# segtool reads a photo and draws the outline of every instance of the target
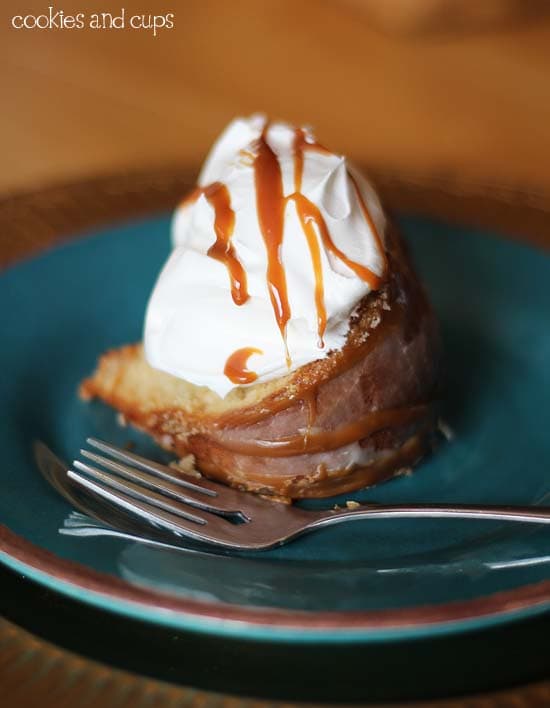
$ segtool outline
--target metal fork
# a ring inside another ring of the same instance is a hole
[[[97,451],[82,449],[81,454],[87,461],[75,460],[72,469],[64,469],[65,477],[45,475],[53,486],[78,508],[97,517],[85,499],[73,493],[74,485],[87,496],[107,502],[102,510],[101,521],[108,519],[114,528],[121,527],[121,514],[141,523],[144,537],[149,535],[170,537],[172,545],[183,538],[233,550],[261,550],[284,544],[300,535],[329,525],[358,520],[401,517],[485,519],[550,524],[550,507],[534,506],[446,505],[438,504],[352,504],[350,509],[307,510],[294,506],[268,501],[255,495],[238,491],[203,478],[192,481],[168,466],[158,463],[94,438],[87,438],[88,445]],[[57,460],[45,446],[39,443],[34,449],[38,459],[47,452]]]

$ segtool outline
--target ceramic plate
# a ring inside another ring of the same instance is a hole
[[[246,638],[336,642],[389,640],[478,628],[547,611],[550,607],[550,527],[495,522],[434,520],[378,520],[329,528],[279,549],[253,555],[227,555],[195,548],[179,551],[145,545],[126,538],[71,536],[71,509],[40,477],[32,457],[32,440],[42,439],[63,458],[72,460],[89,434],[122,445],[133,442],[137,451],[163,460],[168,458],[139,433],[117,425],[115,413],[100,403],[86,404],[77,398],[77,386],[105,349],[140,339],[145,303],[169,248],[169,217],[134,222],[97,233],[5,271],[0,278],[0,382],[2,463],[0,467],[0,561],[39,583],[88,604],[169,627]],[[446,352],[447,374],[444,419],[455,435],[412,474],[356,494],[354,499],[394,502],[548,503],[550,455],[550,258],[545,254],[486,233],[416,218],[399,219],[440,319]]]

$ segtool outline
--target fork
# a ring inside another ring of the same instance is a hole
[[[84,448],[80,452],[85,461],[76,459],[64,478],[45,475],[50,483],[76,506],[89,515],[91,506],[67,488],[72,483],[92,498],[104,500],[101,521],[109,520],[113,527],[120,527],[121,512],[142,525],[143,533],[147,538],[147,526],[156,538],[159,532],[175,543],[184,538],[232,550],[253,551],[268,549],[288,542],[303,534],[334,524],[358,520],[402,517],[443,518],[466,518],[550,524],[550,506],[515,506],[419,504],[351,504],[349,509],[310,510],[270,501],[253,494],[244,493],[204,478],[192,481],[169,467],[97,439],[89,437],[86,442],[94,451]],[[54,456],[42,443],[34,447],[37,458],[45,451]]]

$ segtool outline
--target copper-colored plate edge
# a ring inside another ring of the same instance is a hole
[[[423,626],[477,619],[518,612],[550,603],[550,581],[544,581],[508,591],[503,591],[471,600],[406,608],[372,611],[307,612],[272,608],[247,607],[179,598],[133,586],[118,578],[91,569],[81,564],[61,558],[52,553],[25,540],[4,526],[0,526],[0,550],[16,560],[59,581],[124,602],[136,603],[160,610],[167,610],[208,619],[291,629],[328,630],[370,630],[416,628]]]

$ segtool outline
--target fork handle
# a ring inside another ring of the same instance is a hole
[[[550,507],[497,505],[475,505],[455,504],[451,505],[437,504],[400,504],[390,505],[366,504],[354,509],[348,509],[333,511],[323,517],[321,521],[322,525],[367,518],[415,518],[465,518],[486,519],[534,523],[550,524]]]

